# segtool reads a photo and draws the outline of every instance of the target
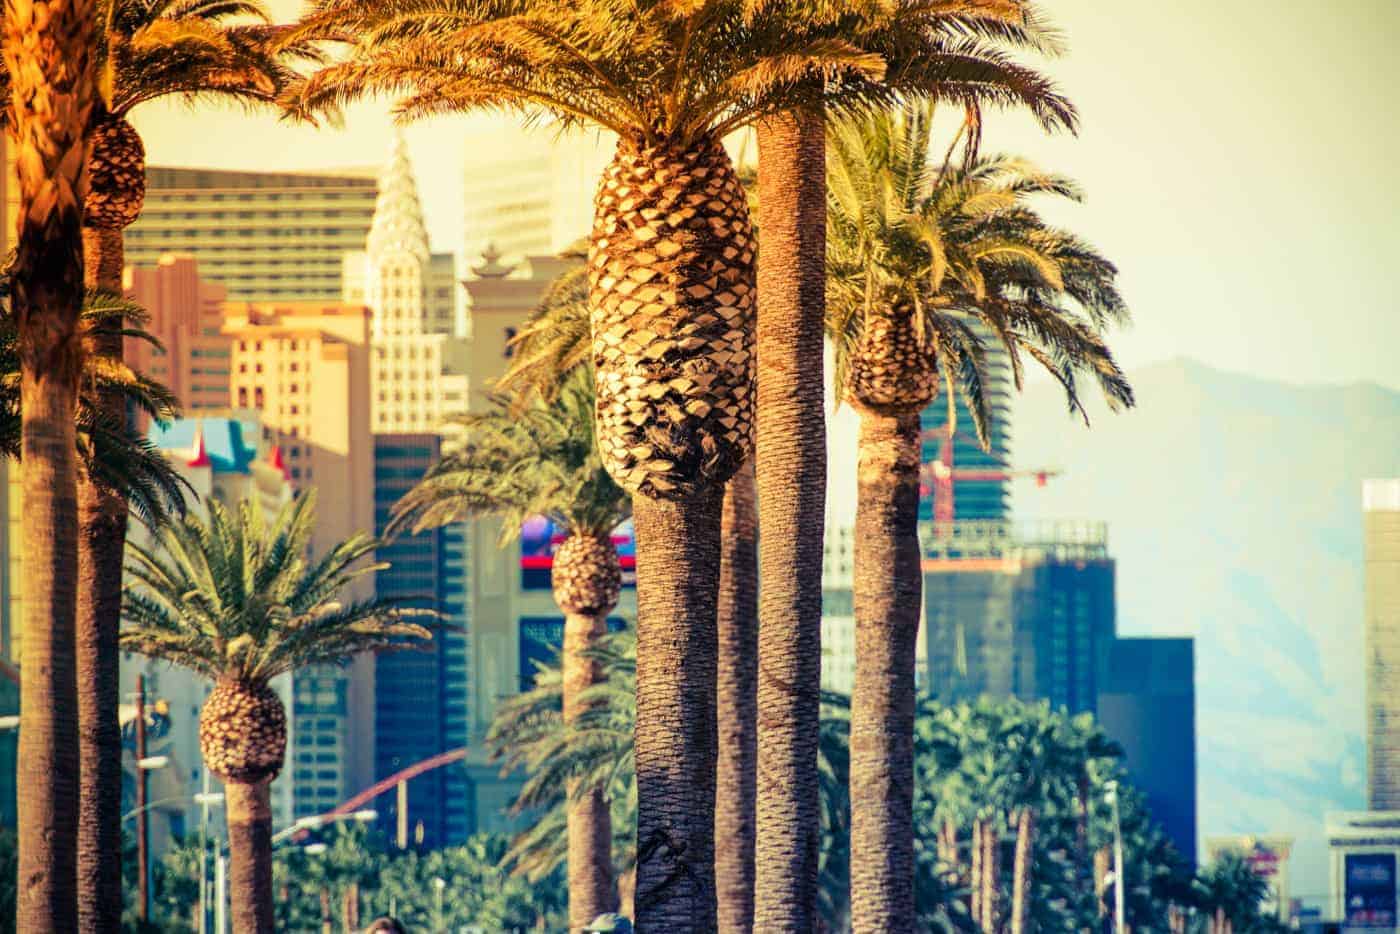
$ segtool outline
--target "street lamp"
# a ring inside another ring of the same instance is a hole
[[[441,933],[444,929],[443,901],[446,882],[442,877],[434,877],[432,882],[435,892],[435,930]]]
[[[1111,780],[1105,783],[1105,799],[1111,808],[1114,828],[1114,850],[1115,930],[1116,934],[1125,934],[1126,929],[1125,916],[1125,890],[1123,846],[1117,781]]]

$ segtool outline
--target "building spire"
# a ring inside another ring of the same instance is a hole
[[[380,175],[378,197],[366,248],[372,260],[394,252],[409,253],[426,262],[429,255],[429,244],[420,201],[406,142],[401,132],[396,131],[390,147],[389,158]]]

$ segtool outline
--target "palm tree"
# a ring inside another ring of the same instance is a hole
[[[1006,57],[1009,47],[1058,52],[1058,38],[1042,26],[1031,4],[1022,0],[906,2],[746,0],[761,26],[786,32],[797,27],[879,55],[887,68],[879,84],[805,75],[811,94],[801,106],[771,114],[757,123],[759,224],[765,245],[758,258],[757,397],[764,419],[756,443],[761,512],[760,556],[761,602],[760,773],[766,781],[759,791],[759,925],[764,929],[806,931],[813,925],[812,883],[816,874],[816,809],[811,764],[817,742],[823,528],[809,520],[824,510],[826,475],[822,376],[826,238],[825,114],[886,103],[903,95],[954,101],[971,110],[988,105],[1027,107],[1047,129],[1072,128],[1075,111],[1044,78]],[[901,930],[912,924],[911,893],[900,881],[893,903],[883,889],[867,889],[862,904],[883,906],[875,918],[855,905],[855,930]]]
[[[715,864],[718,924],[725,931],[748,931],[752,928],[753,913],[757,739],[756,718],[758,671],[757,644],[757,518],[752,461],[741,467],[726,485],[721,524],[721,557],[716,619],[718,642],[717,689],[718,748],[716,770],[715,836],[728,844],[716,850]],[[497,383],[498,391],[515,393],[517,407],[536,397],[549,404],[558,397],[561,375],[588,363],[591,340],[589,325],[587,268],[583,264],[563,274],[553,285],[512,342],[512,366]],[[582,257],[587,248],[579,246],[564,253]]]
[[[19,194],[17,254],[12,269],[12,306],[20,351],[25,520],[22,547],[26,557],[21,682],[22,724],[18,741],[18,827],[20,887],[16,917],[18,930],[40,932],[77,930],[75,842],[78,828],[77,680],[74,638],[77,558],[76,433],[73,419],[82,364],[77,322],[83,297],[82,210],[87,184],[88,123],[97,95],[93,57],[94,5],[90,0],[53,4],[24,0],[5,0],[3,54],[6,71],[14,75],[6,108],[10,143],[15,147]]]
[[[163,97],[209,98],[271,104],[294,73],[286,62],[306,49],[272,47],[275,31],[257,0],[97,0],[93,55],[98,75],[98,98],[90,113],[91,139],[83,222],[86,282],[91,287],[119,295],[122,289],[123,231],[140,214],[146,187],[144,145],[127,118],[137,105]],[[119,787],[117,640],[121,601],[121,576],[129,503],[127,490],[103,483],[101,476],[80,471],[78,482],[78,579],[76,619],[80,779],[80,815],[78,837],[80,923],[86,931],[115,932],[120,928],[120,803],[113,789]],[[120,334],[101,334],[90,351],[117,364],[122,360],[123,344]],[[112,391],[101,398],[102,418],[116,426],[127,416],[121,395]],[[0,79],[8,91],[8,70]]]
[[[552,574],[554,599],[565,615],[562,692],[564,721],[573,723],[587,708],[585,693],[602,678],[603,671],[587,650],[606,632],[608,615],[617,607],[622,575],[611,532],[628,516],[629,499],[603,468],[593,439],[593,383],[586,368],[576,367],[562,382],[552,403],[539,402],[513,413],[507,400],[497,396],[492,410],[460,419],[466,435],[462,447],[442,459],[395,507],[391,529],[422,529],[489,515],[501,516],[506,538],[513,537],[530,517],[545,517],[567,536],[555,555]],[[610,851],[612,835],[606,785],[571,782],[569,787],[568,856],[571,929],[580,930],[601,913],[615,910],[616,898]]]
[[[362,533],[349,538],[312,563],[307,557],[315,516],[315,494],[307,493],[285,506],[269,524],[258,506],[244,502],[235,515],[213,500],[206,501],[207,521],[189,513],[182,522],[159,529],[151,547],[131,546],[127,571],[135,582],[124,594],[121,648],[188,668],[216,683],[200,715],[200,752],[207,768],[225,782],[234,929],[262,934],[273,930],[270,783],[285,763],[286,713],[270,679],[305,666],[343,662],[360,652],[420,646],[431,633],[413,620],[426,614],[379,600],[342,604],[339,599],[353,583],[387,567],[369,561],[378,542]]]
[[[1079,407],[1075,376],[1086,371],[1097,377],[1111,406],[1133,403],[1130,389],[1099,334],[1107,323],[1127,316],[1114,284],[1115,268],[1078,239],[1044,224],[1025,202],[1034,193],[1076,197],[1072,184],[1008,158],[973,160],[968,168],[940,169],[928,162],[933,105],[912,103],[836,125],[831,135],[829,241],[829,327],[838,347],[838,386],[861,416],[855,568],[857,670],[853,704],[853,789],[854,915],[859,929],[884,929],[906,914],[913,887],[912,772],[914,661],[922,585],[917,527],[919,488],[919,413],[946,384],[951,418],[959,391],[968,401],[979,435],[985,438],[984,347],[974,325],[992,336],[1010,358],[1019,387],[1022,353],[1043,365],[1062,383],[1072,407]]]

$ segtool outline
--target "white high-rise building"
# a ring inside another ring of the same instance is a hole
[[[456,308],[452,257],[431,253],[417,188],[404,140],[397,136],[380,179],[378,200],[364,251],[345,255],[344,301],[364,305],[371,309],[371,430],[375,433],[439,433],[451,415],[466,411],[465,337]]]
[[[507,128],[498,133],[506,141],[484,157],[468,156],[465,172],[464,254],[469,260],[480,256],[493,244],[504,264],[519,265],[529,256],[555,255],[587,235],[591,227],[594,197],[601,172],[613,155],[615,136],[597,131],[575,131],[561,134],[550,128]]]

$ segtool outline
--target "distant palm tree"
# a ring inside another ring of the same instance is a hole
[[[93,52],[98,98],[90,116],[91,140],[83,218],[87,286],[120,295],[124,262],[123,231],[141,212],[147,187],[143,141],[127,118],[135,107],[153,100],[177,96],[188,101],[209,99],[271,105],[294,74],[290,62],[309,53],[305,47],[272,45],[277,34],[259,0],[97,0]],[[80,471],[78,487],[79,510],[77,632],[78,713],[80,725],[79,915],[82,928],[104,934],[119,931],[121,923],[120,836],[117,640],[121,601],[121,576],[128,510],[127,490],[101,482],[103,477]],[[124,352],[120,334],[100,334],[89,352],[120,363]],[[104,420],[116,426],[127,417],[120,394],[108,393],[100,400]],[[10,74],[0,71],[0,97],[9,100]]]
[[[562,377],[551,402],[536,401],[513,412],[507,399],[497,396],[488,412],[460,417],[465,436],[461,447],[444,457],[394,508],[390,531],[415,530],[491,515],[503,519],[503,539],[515,538],[526,520],[543,516],[565,534],[551,565],[554,598],[565,615],[563,642],[563,715],[570,723],[588,709],[583,697],[604,675],[589,650],[606,631],[608,618],[618,602],[622,573],[611,533],[629,515],[629,498],[603,468],[593,438],[593,384],[587,367],[577,367]],[[616,897],[610,852],[612,835],[606,785],[574,780],[568,784],[568,864],[571,929],[580,930],[600,914],[616,909]]]
[[[20,350],[21,442],[23,461],[25,591],[21,656],[21,726],[18,739],[18,862],[19,891],[15,929],[37,933],[77,931],[78,729],[75,621],[78,510],[75,411],[82,365],[78,328],[83,295],[82,212],[87,183],[85,164],[90,141],[89,122],[96,100],[96,77],[92,52],[96,25],[93,0],[53,4],[34,0],[6,0],[3,27],[3,58],[6,71],[14,75],[4,99],[9,142],[14,148],[18,188],[17,254],[12,267],[12,309]]]
[[[853,914],[865,930],[912,892],[915,868],[912,815],[913,788],[914,648],[920,615],[922,573],[917,528],[920,463],[919,414],[946,385],[951,428],[958,395],[967,399],[979,436],[985,439],[984,349],[978,328],[1006,351],[1019,389],[1024,354],[1043,366],[1062,384],[1071,407],[1082,411],[1075,378],[1085,372],[1097,378],[1111,407],[1133,404],[1132,392],[1101,336],[1106,325],[1128,315],[1114,283],[1116,268],[1082,241],[1045,223],[1027,202],[1034,194],[1077,198],[1074,184],[1011,158],[970,159],[967,167],[942,166],[929,162],[933,104],[912,104],[836,124],[830,137],[828,327],[837,344],[839,391],[861,413],[855,562],[856,678],[853,696]],[[983,859],[995,859],[996,847],[984,845]]]
[[[388,566],[370,562],[378,541],[361,533],[351,537],[312,562],[307,556],[315,520],[315,494],[307,493],[285,506],[269,525],[257,505],[245,501],[233,514],[214,500],[206,501],[207,521],[189,513],[182,522],[159,529],[150,547],[130,545],[128,573],[135,583],[124,594],[121,648],[182,666],[216,683],[200,713],[200,747],[205,766],[225,782],[234,930],[261,933],[273,931],[270,784],[285,763],[286,711],[269,682],[276,676],[310,665],[343,662],[364,651],[419,647],[431,633],[415,620],[429,614],[377,599],[343,604],[348,587]]]

